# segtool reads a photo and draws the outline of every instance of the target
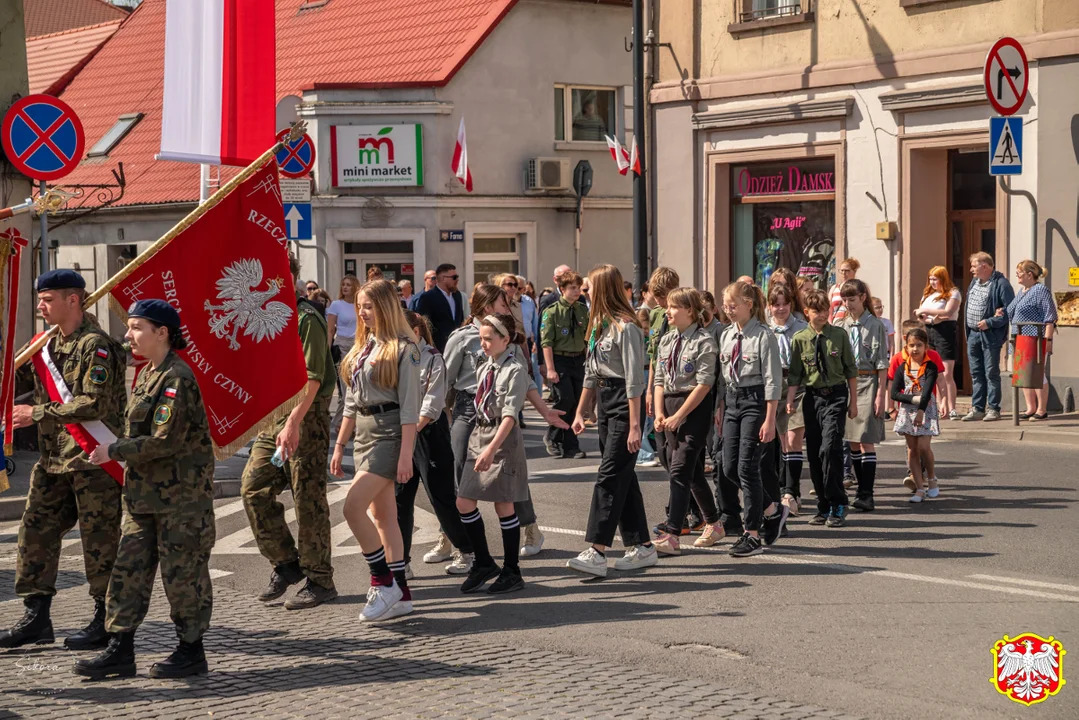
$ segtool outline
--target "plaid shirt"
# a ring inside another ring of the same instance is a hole
[[[977,328],[978,323],[986,318],[986,312],[992,280],[983,283],[977,281],[972,284],[967,298],[966,319],[967,327],[973,329]]]
[[[1021,289],[1009,305],[1007,311],[1009,318],[1016,322],[1027,322],[1056,323],[1058,319],[1057,309],[1050,291],[1043,284],[1037,283],[1027,289]],[[1017,327],[1013,322],[1012,333],[1035,337],[1039,335],[1039,328],[1035,326],[1024,326],[1021,332],[1017,332]]]

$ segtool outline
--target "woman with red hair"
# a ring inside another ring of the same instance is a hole
[[[960,291],[953,285],[946,267],[936,265],[929,272],[927,285],[924,290],[921,304],[916,312],[918,319],[925,323],[930,347],[939,353],[944,363],[939,376],[938,387],[940,398],[940,417],[956,421],[959,417],[956,408],[957,388],[954,375],[955,364],[958,354],[958,318],[962,297]]]

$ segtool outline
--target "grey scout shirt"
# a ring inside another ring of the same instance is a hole
[[[474,395],[479,383],[478,368],[486,362],[487,358],[481,347],[480,334],[481,320],[475,318],[472,322],[453,331],[448,340],[445,348],[446,380],[447,390],[452,389]],[[531,377],[528,377],[528,389],[538,389]]]
[[[421,337],[418,341],[418,347],[420,351],[420,381],[422,396],[420,415],[436,422],[441,415],[445,406],[446,394],[446,371],[444,359],[437,349],[428,343]]]
[[[733,324],[727,327],[722,334],[719,347],[719,381],[721,389],[729,387],[745,388],[764,385],[765,401],[779,401],[782,391],[782,367],[780,359],[779,344],[773,331],[763,325],[755,318],[751,318],[749,322],[740,330]],[[732,355],[739,338],[741,334],[741,353],[738,364],[739,375],[736,384],[731,373]]]
[[[846,332],[851,344],[858,370],[862,372],[888,370],[890,359],[887,353],[887,334],[883,324],[875,315],[867,310],[859,318],[854,319],[849,314],[840,321],[839,326]],[[856,338],[860,338],[860,347],[856,345]]]
[[[494,370],[494,379],[493,390],[488,397],[484,409],[486,415],[491,421],[498,422],[502,418],[511,418],[516,421],[523,408],[530,383],[528,372],[523,360],[518,356],[519,348],[512,344],[501,354],[493,358],[488,358],[479,369],[479,376],[481,380],[489,371]]]
[[[673,326],[660,340],[657,352],[657,363],[655,375],[655,386],[663,389],[666,394],[689,392],[699,385],[714,386],[716,378],[716,366],[718,349],[712,334],[695,323],[693,323],[680,333]],[[682,341],[680,350],[677,343],[680,337]]]
[[[600,333],[594,344],[590,342],[587,351],[583,384],[585,388],[594,389],[601,378],[625,379],[627,399],[641,396],[646,388],[644,340],[643,332],[639,326],[630,322],[610,322]]]
[[[361,408],[396,402],[400,407],[400,423],[404,425],[417,423],[419,419],[421,396],[420,370],[421,356],[419,349],[414,342],[407,338],[400,338],[401,347],[398,360],[398,382],[395,387],[385,388],[376,385],[373,378],[374,367],[379,350],[379,343],[372,337],[361,352],[362,366],[355,370],[346,390],[345,404],[343,413],[345,418],[355,418]]]
[[[787,318],[787,324],[783,326],[779,325],[773,320],[769,326],[775,335],[778,345],[781,366],[783,370],[788,370],[790,366],[791,356],[791,343],[795,334],[808,326],[808,324],[804,319],[800,319],[794,312]]]

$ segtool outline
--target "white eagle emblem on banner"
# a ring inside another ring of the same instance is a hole
[[[225,301],[220,305],[212,305],[208,299],[203,308],[210,313],[209,324],[211,332],[219,338],[228,339],[230,350],[239,350],[238,333],[242,330],[245,337],[253,337],[256,342],[275,338],[286,326],[293,312],[287,304],[272,300],[284,286],[284,281],[278,278],[270,279],[265,290],[254,290],[263,283],[263,267],[258,259],[242,259],[225,268],[223,277],[215,282],[218,292],[217,299]]]

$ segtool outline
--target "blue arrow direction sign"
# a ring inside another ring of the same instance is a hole
[[[1020,175],[1022,170],[1023,127],[1022,117],[990,117],[989,169],[990,175]]]
[[[312,240],[312,205],[308,203],[284,203],[286,231],[288,240]]]

